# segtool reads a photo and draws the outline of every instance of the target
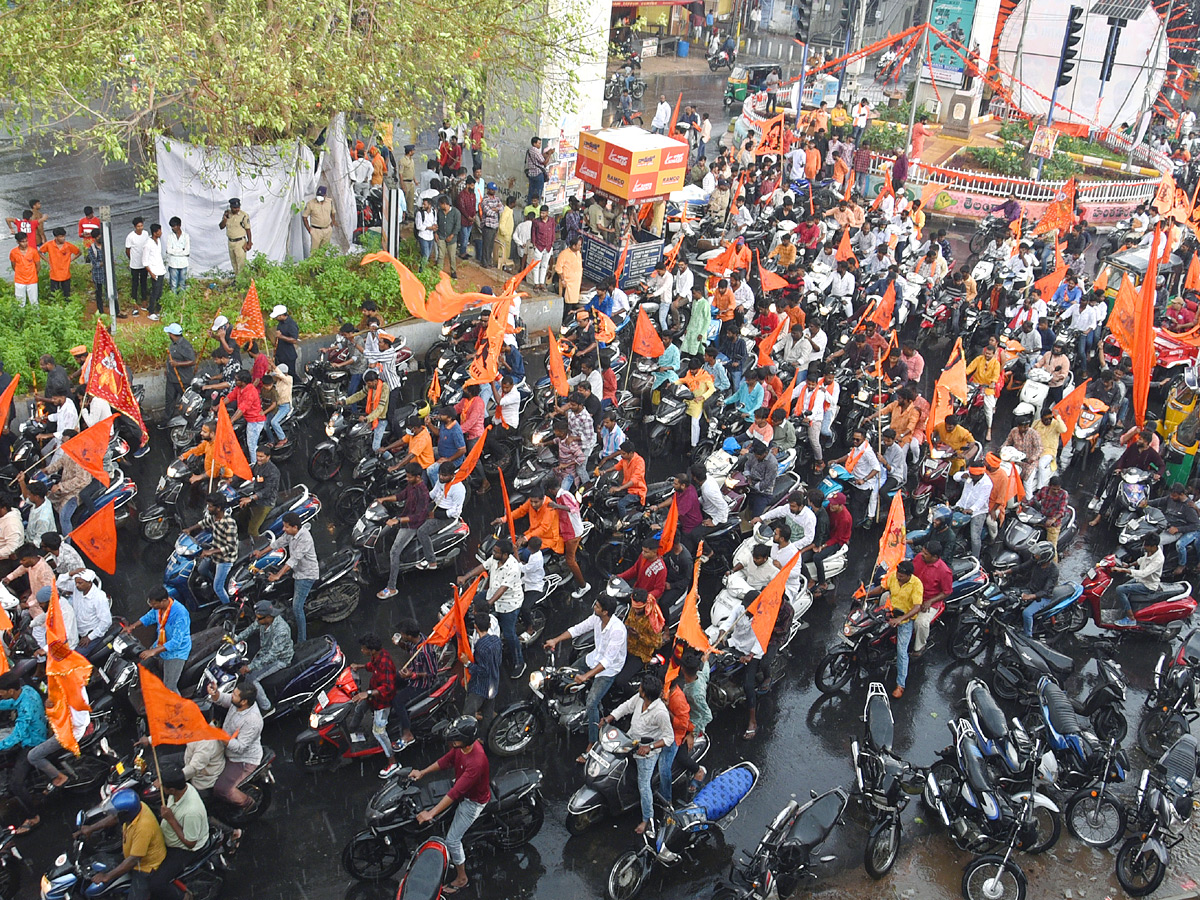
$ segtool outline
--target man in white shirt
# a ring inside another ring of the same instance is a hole
[[[855,287],[855,277],[848,271],[847,262],[843,260],[838,262],[838,267],[836,272],[832,274],[829,290],[830,299],[834,302],[835,308],[840,302],[846,319],[853,316],[852,300]]]
[[[660,259],[653,272],[646,282],[647,291],[645,299],[658,304],[657,317],[660,331],[664,332],[668,331],[667,318],[672,300],[674,295],[673,290],[674,279],[671,273],[667,272],[665,260]]]
[[[656,109],[654,117],[651,124],[653,133],[658,134],[664,134],[670,122],[672,114],[672,107],[667,101],[665,95],[660,95],[660,99]]]
[[[32,637],[40,649],[39,656],[44,656],[47,650],[46,621],[52,593],[52,588],[47,586],[39,589],[37,593],[26,600],[25,605],[30,617],[30,628]],[[70,603],[65,603],[60,601],[60,608],[68,644],[72,650],[79,644],[79,635],[75,612]]]
[[[783,570],[793,558],[800,554],[801,549],[808,544],[792,542],[792,525],[787,522],[778,522],[773,529],[773,547],[771,553],[772,562],[777,570]],[[797,563],[792,568],[787,577],[785,588],[785,594],[788,601],[792,600],[797,596],[800,589],[803,572],[801,563]]]
[[[691,302],[692,288],[694,281],[694,275],[684,260],[680,259],[675,262],[673,273],[673,288],[675,297],[682,298],[687,302]]]
[[[517,621],[524,602],[524,586],[521,562],[515,555],[512,543],[507,539],[500,539],[493,547],[491,558],[456,580],[460,587],[467,585],[479,574],[486,572],[487,580],[485,596],[497,619],[512,668],[512,677],[519,677],[524,673],[525,665],[521,643],[517,630]]]
[[[814,317],[808,324],[808,338],[812,346],[812,351],[809,358],[810,365],[814,362],[818,362],[823,360],[827,347],[828,337]]]
[[[787,522],[791,528],[791,538],[800,547],[805,547],[812,543],[815,538],[816,516],[812,508],[807,504],[805,495],[798,490],[789,495],[788,505],[776,507],[766,512],[761,516],[752,520],[752,524],[757,522],[772,523],[781,520]]]
[[[112,624],[112,618],[110,600],[101,588],[95,584],[96,576],[92,570],[88,569],[76,574],[71,581],[69,594],[65,591],[60,592],[60,596],[65,596],[74,610],[79,638],[79,645],[84,655],[89,655],[89,650],[100,650],[100,638],[104,636]]]
[[[973,463],[964,471],[960,471],[952,477],[963,484],[962,493],[955,509],[971,516],[971,521],[969,526],[972,555],[978,558],[980,554],[982,530],[986,522],[993,484],[982,461]]]
[[[842,464],[849,472],[851,480],[846,486],[851,488],[849,505],[853,524],[859,525],[876,512],[878,489],[881,482],[881,466],[875,453],[863,430],[857,428],[853,434],[851,451],[837,462]]]
[[[1161,577],[1164,565],[1164,554],[1161,548],[1159,535],[1154,531],[1145,536],[1143,543],[1143,554],[1132,567],[1114,567],[1113,572],[1125,572],[1131,576],[1129,581],[1116,589],[1118,601],[1117,625],[1132,626],[1137,624],[1133,617],[1132,599],[1145,596],[1159,590],[1161,586]]]
[[[432,538],[452,521],[460,518],[467,491],[463,483],[450,484],[459,467],[452,463],[444,462],[439,465],[438,474],[438,482],[431,491],[430,498],[433,508],[429,519],[419,527],[416,535],[423,557],[415,563],[418,569],[436,569],[437,563]]]
[[[730,284],[737,306],[745,312],[747,321],[752,317],[755,299],[753,290],[746,281],[744,276],[740,270],[736,270],[730,274]]]
[[[56,410],[47,416],[56,426],[53,438],[46,441],[42,451],[43,455],[46,459],[47,464],[54,462],[61,452],[60,448],[63,442],[71,436],[66,432],[77,432],[79,427],[79,415],[73,400],[59,389],[47,399]]]
[[[522,268],[533,258],[529,255],[533,249],[531,245],[533,224],[535,217],[531,211],[514,229],[513,238],[520,264],[517,268]]]
[[[587,696],[588,751],[598,739],[601,702],[624,666],[627,654],[627,632],[624,624],[615,614],[617,607],[617,599],[602,592],[593,603],[593,615],[546,642],[544,648],[551,652],[560,643],[590,631],[594,634],[594,648],[573,665],[582,672],[574,678],[577,684],[592,683]],[[585,756],[581,755],[579,761],[585,760]]]
[[[125,243],[125,251],[129,264],[131,276],[131,298],[133,302],[132,315],[140,316],[139,301],[145,302],[147,295],[148,275],[144,260],[144,249],[151,237],[144,227],[144,218],[136,217],[133,221],[134,230],[127,235]]]
[[[143,248],[143,257],[149,281],[149,296],[147,300],[147,308],[149,312],[149,320],[158,321],[162,291],[167,271],[163,258],[162,229],[158,223],[153,223],[150,229],[150,238]]]
[[[186,286],[188,269],[190,261],[190,236],[182,230],[181,217],[175,216],[169,220],[170,233],[166,237],[166,264],[168,272],[170,288],[177,293],[183,290]]]
[[[420,208],[415,214],[414,226],[419,247],[423,261],[428,262],[433,252],[437,222],[437,212],[433,209],[431,201],[427,198],[420,200]]]

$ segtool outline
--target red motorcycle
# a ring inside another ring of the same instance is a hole
[[[1136,624],[1125,626],[1116,624],[1116,610],[1101,611],[1101,599],[1114,581],[1112,570],[1120,564],[1115,555],[1110,554],[1090,568],[1082,582],[1083,590],[1079,602],[1089,606],[1094,624],[1100,629],[1125,633],[1137,632],[1160,638],[1173,638],[1191,617],[1198,605],[1189,582],[1163,582],[1158,592],[1136,599],[1132,617]]]
[[[346,665],[333,686],[318,696],[309,720],[310,728],[297,735],[292,759],[305,770],[314,771],[332,765],[340,759],[356,760],[382,753],[382,748],[371,733],[371,720],[367,714],[359,724],[358,732],[365,740],[353,740],[348,727],[348,721],[357,704],[353,699],[360,689],[351,669]],[[408,709],[413,735],[419,740],[433,739],[439,732],[439,726],[453,718],[461,706],[460,676],[454,673],[425,696],[417,699]],[[399,739],[399,724],[396,716],[389,720],[389,732],[394,739]]]

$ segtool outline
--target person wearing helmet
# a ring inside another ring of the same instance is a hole
[[[124,788],[115,792],[109,800],[113,812],[94,824],[81,826],[74,836],[78,838],[85,838],[97,831],[106,830],[120,823],[122,830],[122,862],[110,869],[93,875],[90,882],[94,885],[105,885],[129,873],[129,886],[125,900],[148,900],[152,875],[163,863],[166,857],[166,848],[161,828],[153,812],[132,789]]]
[[[1070,360],[1066,353],[1067,342],[1065,337],[1056,337],[1051,349],[1044,352],[1034,365],[1035,369],[1046,371],[1050,377],[1049,383],[1050,389],[1045,402],[1047,406],[1052,406],[1062,399],[1067,379],[1071,371],[1071,365]]]
[[[479,723],[473,716],[461,716],[451,721],[444,736],[450,748],[447,753],[426,768],[410,770],[409,778],[417,782],[430,773],[453,768],[455,779],[453,785],[435,806],[418,814],[417,825],[425,825],[457,802],[457,807],[446,835],[446,840],[451,862],[456,868],[456,875],[453,881],[443,889],[443,893],[461,892],[469,884],[465,869],[465,854],[462,841],[465,833],[478,817],[491,799],[489,762],[483,745],[478,741]]]
[[[1022,592],[1021,599],[1027,603],[1022,612],[1023,627],[1026,637],[1033,637],[1033,621],[1036,614],[1053,603],[1053,594],[1059,583],[1059,571],[1056,562],[1056,550],[1054,545],[1048,541],[1040,541],[1035,544],[1031,550],[1033,565],[1026,590]]]
[[[946,505],[939,505],[932,508],[930,526],[923,534],[917,534],[907,537],[906,543],[917,551],[928,543],[937,543],[940,547],[940,557],[944,559],[953,559],[958,556],[959,548],[959,541],[952,524],[952,509]]]
[[[1019,403],[1014,410],[1014,426],[1007,436],[1002,447],[1011,447],[1024,454],[1024,459],[1017,464],[1022,478],[1027,496],[1032,496],[1036,489],[1037,470],[1043,449],[1042,439],[1032,427],[1035,410],[1030,403]]]
[[[1143,543],[1143,554],[1133,567],[1114,567],[1112,571],[1127,574],[1131,576],[1128,582],[1117,587],[1116,591],[1118,602],[1117,619],[1115,624],[1123,626],[1133,626],[1137,624],[1133,617],[1132,600],[1152,594],[1161,588],[1161,577],[1164,564],[1164,554],[1160,545],[1159,536],[1155,531],[1144,536]]]

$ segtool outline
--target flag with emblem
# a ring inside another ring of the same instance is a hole
[[[882,566],[884,579],[894,571],[899,562],[905,558],[906,538],[905,515],[902,492],[897,491],[893,497],[883,534],[880,539],[876,567],[876,572]]]
[[[231,337],[239,343],[254,340],[265,340],[266,336],[264,320],[259,298],[257,292],[255,281],[252,279],[236,323],[231,333]]]
[[[145,439],[148,435],[138,403],[134,397],[127,369],[112,337],[98,319],[93,341],[91,370],[86,389],[87,394],[107,401],[113,409],[127,416],[137,423]]]
[[[72,531],[69,535],[75,547],[87,555],[92,562],[109,574],[114,574],[116,566],[115,554],[117,541],[114,503],[108,502]]]
[[[106,486],[110,484],[110,477],[104,466],[104,458],[110,444],[113,422],[118,417],[114,414],[109,417],[96,423],[63,443],[60,450]]]
[[[1052,201],[1048,204],[1045,212],[1034,229],[1034,233],[1039,235],[1056,230],[1063,234],[1070,229],[1073,221],[1076,198],[1076,181],[1073,176],[1056,193]]]
[[[196,703],[167,688],[163,681],[144,666],[139,666],[141,690],[145,706],[145,713],[151,742],[155,747],[167,745],[180,746],[196,741],[208,740],[229,741],[232,737],[221,729],[209,723]]]

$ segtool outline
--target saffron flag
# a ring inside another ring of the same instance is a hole
[[[845,261],[854,257],[855,255],[851,245],[849,234],[849,227],[842,228],[842,234],[836,252],[835,257],[837,261]]]
[[[962,402],[967,401],[968,391],[966,377],[966,365],[960,337],[958,338],[952,351],[946,368],[937,381]]]
[[[441,395],[441,388],[439,375],[436,365],[433,369],[433,374],[428,388],[427,395],[431,407],[436,407]]]
[[[1133,345],[1130,352],[1133,362],[1133,390],[1132,403],[1138,428],[1144,427],[1152,369],[1155,365],[1154,322],[1158,258],[1151,252],[1146,272],[1143,277],[1135,311],[1133,334]],[[1156,246],[1160,230],[1156,227],[1152,247]]]
[[[702,653],[711,652],[712,648],[707,636],[701,625],[698,610],[698,582],[703,544],[702,541],[697,550],[691,587],[686,597],[676,630],[676,637]]]
[[[619,288],[620,280],[625,264],[628,251],[629,243],[627,240],[623,242],[621,250],[614,273],[614,278],[617,282]]]
[[[1060,265],[1051,272],[1034,282],[1034,290],[1040,291],[1042,298],[1048,301],[1052,296],[1066,275],[1068,270],[1067,265]]]
[[[407,310],[415,316],[428,320],[426,309],[426,288],[414,274],[396,258],[385,252],[379,252],[365,255],[359,265],[366,265],[372,262],[384,262],[392,265],[398,274],[401,288],[401,295]]]
[[[878,305],[870,317],[870,321],[874,321],[881,330],[890,329],[893,325],[896,298],[894,281],[890,281]]]
[[[461,293],[455,290],[449,275],[442,271],[438,284],[426,297],[425,318],[430,321],[444,322],[458,315],[467,307],[501,301],[502,297],[476,292]]]
[[[934,388],[934,397],[927,423],[927,439],[932,444],[935,429],[943,423],[952,410],[949,391],[941,384],[939,379]]]
[[[644,307],[639,306],[637,320],[631,348],[633,353],[649,358],[658,358],[665,352],[665,348],[660,338],[646,314]]]
[[[450,483],[451,486],[465,481],[475,468],[482,453],[487,433],[492,426],[488,425],[483,433],[465,457]]]
[[[1200,253],[1194,253],[1190,261],[1184,284],[1185,290],[1194,291],[1200,290]]]
[[[466,655],[468,659],[473,661],[473,654],[470,646],[469,633],[465,624],[465,613],[470,607],[481,579],[482,575],[474,580],[466,592],[460,594],[457,584],[454,588],[454,601],[424,643],[435,646],[443,646],[453,638],[458,637],[459,653]]]
[[[783,601],[788,577],[802,557],[798,551],[787,564],[780,569],[747,609],[747,613],[752,616],[752,628],[764,652],[768,647],[780,606]]]
[[[891,183],[891,173],[889,168],[885,173],[882,179],[882,185],[877,195],[872,204],[871,209],[873,211],[877,210],[881,204],[884,197],[889,195],[895,197],[895,192]]]
[[[554,334],[552,329],[548,329],[548,373],[553,387],[557,395],[561,397],[567,396],[569,392],[569,386],[561,349],[557,338]]]
[[[127,416],[137,423],[145,440],[148,435],[139,406],[133,394],[127,369],[113,338],[98,319],[93,341],[91,369],[86,389],[87,394],[107,401],[113,409]]]
[[[9,383],[0,397],[0,428],[7,426],[9,414],[14,396],[20,381],[20,374],[15,374],[10,377]]]
[[[677,499],[673,494],[671,505],[663,525],[660,539],[659,548],[660,555],[666,555],[673,547],[678,524],[678,516]]]
[[[63,443],[61,447],[62,451],[106,486],[110,484],[110,477],[104,466],[104,458],[110,443],[115,413],[109,417],[89,427]]]
[[[880,539],[876,565],[876,570],[882,567],[884,580],[895,570],[897,565],[905,558],[906,540],[905,515],[902,492],[897,491],[893,497],[883,534]]]
[[[772,414],[777,408],[784,408],[785,415],[795,390],[799,374],[799,368],[795,368],[792,379],[787,389],[778,396],[772,404],[769,410]]]
[[[1127,273],[1124,273],[1107,324],[1108,328],[1121,348],[1130,354],[1134,345],[1134,323],[1138,300],[1138,296]]]
[[[1104,267],[1097,278],[1093,281],[1093,290],[1104,291],[1107,289],[1109,275],[1109,267]]]
[[[252,479],[253,475],[233,428],[226,405],[222,402],[217,404],[217,421],[213,443],[213,459],[216,466],[230,469],[234,475],[246,480]]]
[[[758,348],[758,366],[771,366],[771,353],[781,333],[790,321],[786,315],[779,315],[777,324],[770,333],[761,339]]]
[[[46,664],[47,699],[47,718],[54,734],[64,748],[78,756],[79,748],[73,732],[72,710],[82,711],[90,709],[85,690],[92,668],[88,660],[69,647],[57,588],[53,585],[46,621],[47,655]]]
[[[196,703],[167,688],[161,679],[144,666],[139,666],[141,688],[144,700],[150,740],[154,746],[172,745],[181,746],[195,741],[208,740],[229,741],[231,736],[221,729],[209,723]]]
[[[114,574],[116,566],[116,545],[117,541],[114,503],[108,502],[72,531],[69,536],[76,547],[83,552],[100,568],[110,574]]]
[[[1035,227],[1034,234],[1040,235],[1050,231],[1058,231],[1064,234],[1070,229],[1074,218],[1076,191],[1076,180],[1072,176],[1056,194],[1053,200],[1048,204],[1044,214]]]
[[[515,524],[505,478],[502,470],[498,469],[497,472],[499,479],[504,509],[504,515],[511,540],[515,546],[516,540]]]
[[[1054,406],[1054,411],[1063,421],[1066,427],[1065,432],[1060,435],[1061,445],[1065,446],[1071,439],[1081,412],[1082,406],[1086,396],[1086,389],[1091,380],[1089,379],[1080,384]]]
[[[676,126],[681,107],[682,99],[682,90],[679,94],[670,119],[666,133],[667,137],[675,137]]]
[[[612,343],[616,338],[616,329],[615,325],[611,319],[601,311],[597,310],[595,312],[597,320],[596,331],[596,339],[598,343],[606,345]]]
[[[756,249],[755,254],[755,259],[757,264],[762,290],[765,293],[782,289],[786,287],[788,283],[786,279],[778,274],[765,269],[762,265]]]
[[[266,336],[264,320],[255,282],[252,277],[250,286],[244,299],[240,313],[231,333],[233,340],[237,342],[243,342],[253,340],[265,340]]]

